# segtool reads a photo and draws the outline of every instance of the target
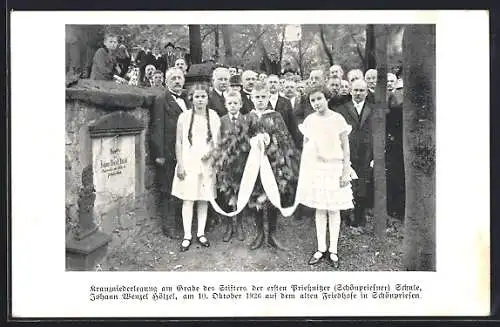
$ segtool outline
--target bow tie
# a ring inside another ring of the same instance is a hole
[[[181,98],[182,100],[182,96],[172,92],[170,92],[170,93],[173,97],[177,99],[177,98]]]

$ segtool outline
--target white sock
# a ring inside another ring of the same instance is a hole
[[[193,207],[194,201],[185,200],[183,201],[182,210],[183,227],[184,231],[184,239],[191,239],[192,237],[191,229],[192,227],[193,211]]]
[[[197,204],[197,222],[198,220],[197,229],[197,236],[199,237],[205,234],[205,228],[207,220],[207,218],[208,202],[204,201],[199,201]]]
[[[340,229],[341,219],[339,210],[334,210],[336,211],[328,210],[329,229],[330,243],[329,252],[335,254],[337,253],[337,248]]]
[[[322,210],[316,209],[315,217],[315,221],[317,236],[317,241],[318,245],[317,250],[323,252],[327,251],[326,239],[327,219],[326,210]]]

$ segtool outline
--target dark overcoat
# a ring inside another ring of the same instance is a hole
[[[151,115],[151,151],[153,162],[157,158],[165,158],[165,163],[163,166],[156,164],[156,180],[161,192],[170,194],[177,161],[175,153],[176,133],[177,123],[179,115],[183,112],[181,108],[177,103],[172,94],[167,89],[163,94],[159,95],[155,98]],[[186,107],[190,107],[186,96],[183,92],[182,97],[186,103]]]
[[[373,159],[373,109],[369,103],[365,101],[360,117],[352,101],[350,101],[339,107],[335,110],[343,116],[347,123],[353,128],[349,135],[350,159],[353,168],[358,176],[358,180],[354,182],[354,192],[356,197],[370,197],[372,190],[373,170],[370,166],[370,163]]]

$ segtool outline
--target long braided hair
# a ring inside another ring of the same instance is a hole
[[[207,86],[203,84],[198,83],[194,85],[193,86],[189,92],[189,96],[192,103],[193,98],[192,98],[195,91],[204,91],[207,95],[208,98],[208,88]],[[211,141],[213,137],[211,129],[208,104],[205,109],[205,113],[207,124],[207,136],[206,141],[207,143]],[[188,140],[191,146],[192,144],[192,131],[195,114],[194,113],[195,109],[193,104],[193,108],[191,110],[191,116],[188,133]]]

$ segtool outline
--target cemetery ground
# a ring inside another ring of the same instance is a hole
[[[290,251],[277,250],[265,245],[255,250],[250,250],[248,246],[255,234],[253,219],[245,215],[243,221],[246,237],[245,241],[238,241],[235,236],[228,242],[222,242],[224,230],[223,224],[216,225],[213,230],[206,233],[211,242],[210,247],[205,248],[198,244],[193,237],[193,243],[187,252],[179,252],[180,240],[172,240],[162,234],[159,217],[143,220],[134,237],[128,237],[120,244],[120,230],[115,230],[112,238],[116,246],[112,246],[106,257],[96,269],[106,271],[276,271],[325,271],[333,269],[324,261],[314,266],[310,266],[306,263],[316,248],[316,237],[314,221],[311,217],[304,217],[301,222],[295,222],[291,217],[287,218],[280,216],[278,220],[278,237]],[[392,218],[388,223],[384,238],[378,241],[374,234],[374,218],[369,216],[365,231],[359,235],[350,228],[342,223],[338,247],[341,263],[338,271],[397,271],[403,269],[402,259],[403,223]],[[193,236],[196,235],[196,223],[193,223]]]

